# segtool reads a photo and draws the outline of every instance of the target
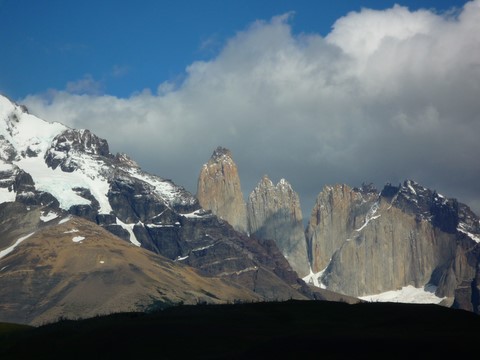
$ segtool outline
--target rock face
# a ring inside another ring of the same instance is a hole
[[[30,303],[40,302],[51,291],[58,291],[56,285],[47,281],[52,263],[45,263],[43,273],[37,266],[38,276],[28,275],[38,261],[53,261],[54,251],[63,236],[50,231],[43,232],[44,226],[59,217],[75,216],[83,218],[83,229],[91,228],[98,231],[106,246],[112,243],[112,253],[119,255],[119,246],[136,250],[124,252],[123,264],[119,261],[105,273],[97,273],[86,276],[97,284],[102,281],[111,282],[141,283],[146,286],[136,289],[148,297],[140,301],[134,296],[130,305],[157,301],[154,283],[162,280],[157,275],[154,282],[136,280],[138,263],[128,258],[147,253],[140,262],[153,269],[164,260],[169,264],[167,269],[170,289],[162,288],[161,292],[171,299],[185,302],[227,300],[278,300],[315,298],[314,293],[298,277],[272,241],[254,238],[234,229],[229,222],[246,232],[246,207],[242,200],[237,171],[228,151],[219,148],[212,158],[211,175],[215,177],[215,168],[224,180],[224,188],[217,184],[220,192],[235,194],[239,216],[226,221],[201,208],[197,199],[185,189],[169,180],[142,171],[136,163],[124,154],[111,155],[108,151],[108,143],[86,130],[74,130],[57,123],[49,123],[27,113],[19,106],[0,96],[0,225],[0,279],[1,299],[9,297],[12,320],[24,306],[31,306],[20,301],[15,305],[15,292],[12,285],[16,281],[34,285],[27,299]],[[25,240],[25,244],[40,238],[52,251],[42,251],[42,257],[29,252],[29,247],[17,247],[17,242]],[[61,281],[61,289],[80,289],[83,278],[67,272]],[[115,290],[105,287],[110,293],[99,293],[99,299],[113,298],[121,302],[120,295],[130,287],[120,287]],[[58,294],[42,310],[57,315],[55,308],[62,304],[63,294]],[[89,299],[81,309],[85,317],[106,309],[93,304]],[[218,280],[232,290],[232,296],[224,297],[212,290]],[[196,275],[189,284],[182,282],[184,275],[181,268],[195,268]],[[82,259],[89,247],[83,246],[70,253],[68,260],[73,262],[75,256]],[[24,278],[16,278],[22,268],[28,276]],[[175,289],[182,284],[186,285],[180,292]],[[16,290],[22,292],[28,291],[28,287]],[[101,291],[104,287],[96,286],[95,291]],[[178,274],[178,284],[172,279]],[[6,276],[10,268],[13,276]],[[117,269],[123,275],[116,277]],[[67,274],[73,275],[70,283]],[[230,189],[232,181],[237,185]]]
[[[247,223],[246,206],[241,188],[237,167],[232,158],[232,154],[229,150],[219,146],[213,153],[209,161],[202,168],[199,176],[197,190],[197,197],[202,208],[210,210],[216,215],[230,223],[237,231],[247,232]]]
[[[436,295],[461,308],[477,311],[478,303],[478,287],[477,276],[479,260],[480,225],[479,220],[466,206],[453,199],[448,199],[412,181],[406,181],[398,186],[387,185],[380,194],[371,187],[351,188],[345,185],[326,187],[319,195],[307,229],[307,238],[310,245],[313,271],[317,273],[321,282],[327,289],[354,296],[380,293],[412,285],[418,288],[428,284],[436,286]]]
[[[302,277],[309,273],[309,267],[306,242],[302,223],[303,219],[298,195],[287,181],[283,179],[276,185],[265,175],[249,196],[247,208],[249,231],[251,235],[263,239],[273,239],[294,270]]]
[[[313,272],[317,273],[324,269],[329,263],[333,254],[346,240],[349,236],[352,230],[360,227],[365,218],[365,214],[371,209],[375,209],[374,205],[377,199],[377,193],[366,189],[362,192],[353,190],[345,185],[335,185],[334,187],[326,186],[318,196],[310,217],[306,232],[307,239],[310,251],[309,255]]]

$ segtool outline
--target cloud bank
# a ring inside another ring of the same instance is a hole
[[[480,0],[475,0],[454,12],[439,14],[427,10],[411,11],[399,5],[383,11],[364,9],[339,18],[326,38],[316,34],[293,34],[288,14],[252,24],[229,40],[214,59],[191,63],[180,83],[161,83],[155,94],[147,90],[124,99],[94,92],[78,94],[81,83],[72,83],[64,91],[53,90],[46,94],[32,95],[22,100],[33,113],[49,121],[58,121],[75,128],[87,128],[109,141],[112,151],[127,152],[147,170],[172,180],[195,193],[198,173],[217,145],[230,148],[239,168],[244,194],[248,194],[265,173],[275,181],[285,177],[300,195],[307,217],[318,193],[325,184],[342,183],[357,186],[364,182],[373,182],[380,187],[386,182],[398,183],[408,177],[468,204],[480,213],[480,36]],[[88,84],[95,84],[94,79],[87,77]]]

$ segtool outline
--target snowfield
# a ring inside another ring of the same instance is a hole
[[[421,288],[416,288],[410,285],[403,287],[399,290],[388,291],[383,293],[378,294],[359,297],[362,300],[373,302],[390,302],[407,303],[430,304],[438,304],[445,299],[435,296],[436,286],[428,284]]]

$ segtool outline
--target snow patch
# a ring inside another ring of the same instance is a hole
[[[461,222],[457,228],[457,230],[463,233],[469,237],[474,241],[478,243],[480,243],[480,235],[471,233],[469,232],[465,229],[465,225],[462,223]]]
[[[68,217],[61,219],[58,224],[60,225],[61,224],[68,222],[68,221],[72,219],[71,218],[69,215]]]
[[[44,161],[39,161],[38,157],[20,159],[16,164],[17,165],[32,176],[36,189],[40,191],[48,192],[58,199],[61,208],[67,210],[74,205],[89,205],[91,201],[82,197],[73,189],[76,188],[84,188],[89,189],[100,205],[99,213],[110,213],[112,210],[108,200],[107,194],[110,186],[107,180],[98,174],[101,173],[101,165],[97,162],[90,160],[85,156],[81,156],[82,162],[81,171],[76,170],[72,172],[63,172],[59,166],[54,170],[48,167]]]
[[[329,265],[319,272],[315,273],[313,271],[311,267],[310,268],[310,273],[306,276],[303,279],[304,282],[311,285],[324,289],[326,289],[326,286],[321,282],[321,278],[328,266]]]
[[[13,191],[9,191],[9,189],[7,188],[0,188],[0,203],[9,202],[11,202],[15,201],[16,193]]]
[[[414,193],[412,194],[417,195],[416,191],[415,190],[411,185],[409,181],[407,184],[407,185],[411,193]]]
[[[34,234],[34,232],[33,232],[29,234],[18,239],[17,239],[15,243],[9,247],[1,251],[0,252],[0,259],[12,252],[19,244]]]
[[[45,215],[43,211],[41,214],[40,219],[42,222],[48,222],[54,219],[58,218],[59,215],[56,213],[51,211],[46,214]]]
[[[80,242],[86,239],[85,238],[84,236],[76,236],[72,238],[72,241],[76,243]]]
[[[215,242],[214,244],[207,245],[199,248],[193,249],[192,252],[195,252],[207,249],[212,247],[215,246]]]
[[[121,221],[120,219],[116,218],[116,223],[126,230],[129,234],[130,235],[129,239],[131,243],[139,247],[141,246],[141,244],[136,237],[133,231],[133,226],[134,228],[135,224],[127,224]]]
[[[65,231],[64,234],[75,233],[80,231],[77,229],[70,229],[72,230]]]
[[[186,218],[201,218],[205,217],[205,210],[201,209],[199,210],[195,210],[194,212],[183,214],[179,214],[182,216]]]
[[[367,213],[365,217],[365,221],[363,225],[359,228],[355,230],[355,231],[359,232],[365,228],[369,223],[372,220],[374,220],[380,217],[382,215],[375,215],[378,210],[379,206],[379,202],[375,202],[372,206]]]
[[[370,295],[359,297],[362,300],[373,302],[390,302],[407,303],[430,304],[438,304],[446,298],[437,297],[435,294],[437,287],[428,283],[424,288],[416,288],[410,285],[403,287],[399,290],[388,291],[380,294]]]
[[[188,255],[183,257],[178,256],[174,261],[182,261],[188,258],[189,257]]]
[[[171,224],[145,224],[146,227],[151,228],[172,228],[176,226],[172,224]]]

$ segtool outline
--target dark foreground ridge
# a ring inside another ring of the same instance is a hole
[[[422,358],[442,357],[449,353],[457,357],[475,354],[480,333],[480,317],[472,313],[433,305],[392,304],[386,303],[363,303],[352,305],[341,303],[317,301],[288,301],[245,304],[180,306],[153,313],[126,313],[75,321],[62,321],[37,328],[21,329],[14,327],[8,332],[8,325],[0,325],[0,358],[74,359],[162,358],[167,359],[202,358],[215,359],[298,358],[309,355],[320,357],[325,355],[365,357],[373,355],[395,358],[409,357]]]

